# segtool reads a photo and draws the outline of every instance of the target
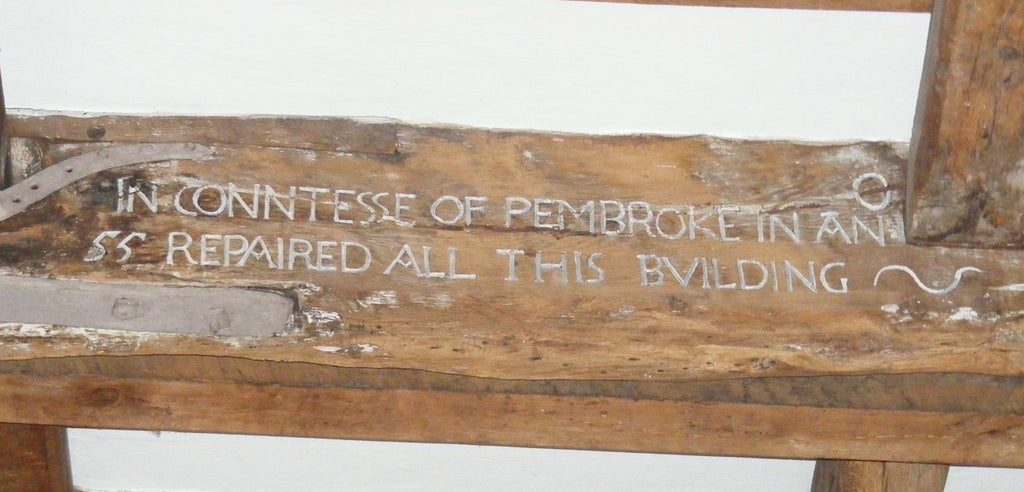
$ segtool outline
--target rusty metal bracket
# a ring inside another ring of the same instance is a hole
[[[53,193],[79,180],[96,173],[113,168],[140,163],[179,159],[204,160],[213,156],[213,150],[208,147],[191,143],[182,144],[142,144],[113,146],[66,159],[31,176],[4,191],[0,191],[0,221],[5,220],[23,211],[33,204]]]
[[[280,294],[243,289],[157,286],[141,284],[116,284],[6,276],[0,276],[0,322],[32,323],[142,332],[156,332],[224,336],[270,336],[285,332],[291,324],[294,301]],[[0,221],[8,219],[63,188],[98,172],[133,164],[177,159],[206,160],[214,154],[209,147],[191,143],[114,145],[69,158],[32,175],[0,192]],[[0,189],[11,185],[12,177],[6,126],[6,108],[0,79]]]
[[[156,143],[112,146],[93,152],[69,158],[30,176],[17,184],[13,184],[12,167],[9,152],[9,140],[6,133],[6,107],[3,90],[2,75],[0,75],[0,190],[0,222],[19,213],[53,193],[88,176],[105,170],[133,164],[178,159],[202,160],[210,158],[214,152],[208,147],[192,143]]]

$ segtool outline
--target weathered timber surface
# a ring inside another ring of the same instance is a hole
[[[940,492],[944,490],[948,469],[946,465],[889,462],[820,460],[816,465],[811,492]]]
[[[0,165],[5,171],[0,174],[0,188],[7,186],[8,179],[6,170],[8,166],[8,152],[9,140],[6,131],[6,119],[7,115],[6,108],[6,104],[3,92],[3,88],[2,77],[0,77]]]
[[[905,145],[884,143],[822,145],[645,136],[602,137],[392,125],[393,152],[343,151],[345,141],[323,148],[336,123],[311,124],[291,135],[287,145],[246,136],[250,118],[203,123],[193,118],[158,118],[165,143],[201,143],[213,150],[213,158],[160,160],[104,170],[66,187],[0,224],[0,265],[8,283],[117,286],[119,298],[89,301],[89,315],[119,317],[165,309],[158,299],[132,297],[131,288],[249,289],[273,292],[295,301],[295,313],[262,336],[230,336],[202,325],[188,335],[119,330],[70,318],[47,325],[0,301],[0,421],[69,425],[735,455],[1024,466],[1018,444],[1024,423],[1020,362],[1024,354],[1024,251],[909,247],[903,235]],[[150,117],[90,117],[86,125],[67,116],[21,116],[13,126],[18,170],[46,169],[72,157],[133,143],[107,135],[144,136]],[[286,124],[270,118],[256,123],[252,135]],[[218,328],[242,319],[214,309]]]
[[[974,1],[970,0],[946,0],[935,3],[924,76],[920,93],[910,161],[908,217],[909,235],[912,242],[953,246],[1024,247],[1024,138],[1024,122],[1019,109],[1024,102],[1024,5],[1015,0]]]
[[[816,145],[642,136],[598,137],[398,126],[398,154],[349,153],[220,143],[205,134],[190,135],[214,148],[216,158],[202,162],[179,160],[114,169],[83,180],[0,225],[0,255],[8,275],[109,282],[266,289],[293,294],[301,310],[283,336],[265,338],[178,336],[31,325],[11,318],[1,331],[0,358],[13,359],[79,355],[195,354],[354,367],[409,369],[499,379],[689,380],[800,375],[946,373],[1018,377],[1024,341],[1021,252],[906,247],[902,234],[903,149],[897,144]],[[110,144],[103,142],[71,142],[61,138],[38,140],[44,166]],[[45,138],[51,117],[20,117],[15,136],[31,133]],[[129,231],[146,232],[148,240],[130,242],[131,258],[121,263],[113,252]],[[146,118],[110,117],[90,125],[145,127]],[[84,261],[97,238],[113,253],[97,261]]]
[[[54,114],[42,118],[22,115],[9,115],[9,134],[55,141],[93,141],[97,142],[160,143],[188,142],[203,144],[222,142],[269,147],[287,147],[317,150],[382,154],[396,154],[398,122],[381,118],[350,119],[346,118],[284,117],[148,117],[144,118],[111,116],[78,117]]]
[[[903,412],[644,400],[526,395],[476,394],[431,391],[328,388],[296,388],[283,386],[173,380],[126,379],[80,376],[43,378],[36,376],[0,376],[0,391],[9,398],[0,402],[0,419],[22,422],[52,422],[70,426],[97,426],[124,428],[222,432],[363,439],[489,444],[741,456],[874,460],[1024,466],[1018,443],[1024,431],[1024,418],[1017,416],[986,416],[958,413]]]
[[[596,1],[623,3],[694,6],[729,7],[765,8],[832,10],[908,12],[931,12],[933,1],[929,0],[587,0]]]
[[[65,428],[46,425],[0,423],[0,492],[72,492],[70,461]]]
[[[432,391],[472,394],[563,396],[596,398],[608,395],[645,400],[728,403],[832,409],[840,408],[893,411],[968,413],[982,415],[1018,415],[1024,412],[1024,381],[1019,378],[984,376],[965,374],[929,374],[757,377],[704,381],[600,380],[519,380],[487,378],[405,369],[353,368],[294,362],[255,361],[236,357],[216,357],[148,355],[144,356],[96,356],[0,361],[0,374],[51,377],[74,375],[130,379],[177,380],[248,384],[274,384],[298,388],[333,388]]]
[[[8,161],[5,173],[5,180],[4,187],[10,187],[41,171],[42,161],[41,149],[37,140],[28,138],[13,138],[8,140]]]

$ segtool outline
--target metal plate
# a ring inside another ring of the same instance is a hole
[[[53,193],[79,180],[96,173],[110,169],[133,164],[176,159],[203,160],[212,156],[214,152],[208,147],[191,143],[181,144],[145,144],[113,146],[64,160],[35,174],[6,190],[0,192],[0,221],[5,220],[19,213]]]
[[[121,284],[0,276],[0,321],[7,322],[60,325],[130,331],[227,336],[268,336],[285,332],[289,326],[294,306],[293,300],[277,293],[236,288],[172,287],[137,284]]]

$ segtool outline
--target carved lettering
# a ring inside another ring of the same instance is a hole
[[[725,205],[658,205],[642,200],[499,197],[500,210],[487,210],[492,197],[473,195],[442,195],[420,202],[416,193],[300,185],[287,186],[190,183],[179,188],[169,202],[174,213],[201,219],[223,217],[239,220],[324,222],[344,227],[369,227],[387,222],[406,228],[416,225],[416,217],[425,217],[442,226],[466,228],[478,227],[519,228],[540,233],[562,231],[615,240],[641,240],[667,244],[687,243],[687,255],[636,254],[640,287],[776,293],[847,294],[855,283],[846,275],[847,263],[843,258],[818,260],[730,255],[730,245],[750,240],[767,245],[782,243],[804,246],[805,236],[814,238],[814,244],[829,243],[862,247],[885,247],[892,241],[901,241],[899,217],[831,211],[773,210],[751,206]],[[386,276],[405,274],[420,279],[475,281],[481,276],[462,264],[458,247],[404,244],[374,251],[364,244],[335,238],[271,237],[233,233],[194,233],[178,231],[167,234],[165,265],[216,268],[253,268],[360,275],[370,273],[376,256],[387,259],[375,273]],[[496,266],[505,282],[518,282],[522,276],[521,261],[529,261],[533,284],[600,285],[620,263],[612,260],[605,266],[607,254],[578,251],[530,251],[519,246],[494,250],[503,261]],[[887,208],[893,199],[886,178],[873,172],[858,177],[847,197],[871,213]],[[160,211],[156,186],[122,177],[118,182],[117,213],[133,213],[138,202],[149,212]],[[122,262],[132,257],[127,238],[120,244]],[[858,285],[877,289],[876,282],[861,281]]]

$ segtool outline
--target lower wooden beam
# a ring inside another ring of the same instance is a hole
[[[867,461],[819,460],[816,465],[811,492],[940,492],[944,490],[948,469],[947,465]]]
[[[769,405],[682,402],[616,398],[470,393],[418,390],[386,390],[246,384],[193,381],[71,376],[42,378],[30,376],[0,375],[0,420],[85,427],[212,432],[379,440],[503,445],[557,448],[811,459],[817,458],[945,463],[1014,467],[1024,467],[1021,439],[1024,434],[1024,416],[815,408]]]
[[[65,428],[55,426],[0,423],[0,492],[70,492],[72,488],[71,469]]]

